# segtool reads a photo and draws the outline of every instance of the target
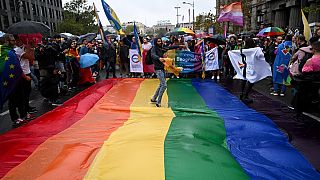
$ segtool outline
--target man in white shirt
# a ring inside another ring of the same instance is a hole
[[[28,113],[27,117],[26,118],[27,120],[31,120],[36,118],[29,113],[34,113],[36,112],[35,108],[31,107],[30,108],[29,102],[31,90],[31,75],[30,64],[30,60],[32,60],[32,57],[30,57],[29,53],[26,52],[26,49],[21,40],[17,37],[16,39],[17,41],[16,43],[17,45],[14,50],[15,50],[17,57],[20,62],[21,67],[25,76],[23,76],[24,78],[22,79],[23,83],[24,91],[24,98],[23,102]]]
[[[143,40],[143,42],[142,46],[143,50],[150,50],[152,48],[152,44],[149,42],[148,41],[145,37]]]

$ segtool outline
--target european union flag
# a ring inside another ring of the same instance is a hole
[[[101,0],[104,11],[110,23],[116,31],[117,30],[120,34],[124,34],[120,21],[115,12],[105,1],[106,0]]]
[[[15,86],[20,78],[21,78],[22,72],[22,71],[21,67],[14,50],[8,46],[0,45],[0,108],[1,110],[10,93],[14,90]]]

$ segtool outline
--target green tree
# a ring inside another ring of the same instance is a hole
[[[158,37],[161,37],[165,36],[166,32],[167,34],[167,30],[165,28],[161,28],[155,31],[155,32]]]
[[[73,34],[78,35],[84,34],[92,32],[96,32],[98,31],[98,27],[95,23],[94,11],[92,6],[87,5],[87,0],[72,0],[72,1],[65,4],[64,9],[64,18],[62,22],[58,24],[58,32],[68,32]]]
[[[131,35],[129,34],[134,32],[134,25],[130,25],[126,26],[126,28],[125,32],[127,35]],[[138,32],[140,32],[139,29],[139,28],[140,27],[136,26]]]
[[[214,26],[216,26],[215,20],[216,18],[217,17],[213,15],[213,14],[209,12],[210,13],[207,13],[201,14],[196,17],[195,26],[195,30],[199,30],[208,31],[208,30],[210,27],[214,27],[216,28],[214,29],[218,29],[218,28]]]
[[[126,30],[125,31],[127,35],[128,35],[134,31],[134,26],[132,25],[128,25],[127,27],[126,25]],[[138,30],[138,27],[137,28]]]

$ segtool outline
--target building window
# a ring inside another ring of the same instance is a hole
[[[19,6],[17,3],[17,6],[16,6],[14,1],[9,1],[9,3],[11,11],[15,11],[19,10]],[[4,3],[5,4],[6,4],[5,0]]]
[[[32,14],[36,16],[37,15],[36,6],[35,4],[32,4]]]
[[[41,16],[40,15],[39,6],[37,5],[36,7],[37,15]]]
[[[259,24],[263,23],[264,19],[263,20],[264,13],[260,10],[258,10],[257,13],[257,23]]]
[[[4,27],[6,30],[9,26],[9,17],[8,16],[4,16],[3,20],[4,18]]]

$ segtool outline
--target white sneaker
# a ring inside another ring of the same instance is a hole
[[[221,79],[220,78],[220,76],[217,76],[217,80]]]
[[[212,79],[213,81],[214,77],[213,75],[211,79]]]

